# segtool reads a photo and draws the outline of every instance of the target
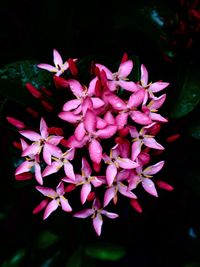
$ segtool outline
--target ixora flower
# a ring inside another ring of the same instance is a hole
[[[93,62],[91,70],[91,79],[81,74],[73,59],[63,62],[61,55],[54,49],[54,66],[47,64],[39,64],[38,67],[54,73],[54,82],[57,89],[63,88],[61,97],[59,95],[60,89],[54,94],[46,88],[42,91],[50,98],[54,97],[55,108],[48,108],[41,100],[41,93],[31,85],[34,81],[30,81],[28,90],[42,105],[49,116],[48,121],[55,120],[55,126],[48,127],[44,119],[40,118],[40,129],[39,133],[32,130],[29,124],[11,116],[7,117],[8,122],[17,128],[21,136],[28,140],[21,139],[21,143],[14,142],[16,147],[20,150],[23,160],[16,169],[15,176],[17,180],[31,179],[34,175],[37,184],[34,188],[46,197],[33,211],[34,215],[44,210],[43,218],[47,219],[51,213],[60,207],[64,211],[70,215],[77,205],[83,206],[79,212],[74,211],[73,217],[80,218],[91,217],[96,234],[101,235],[104,216],[114,220],[118,215],[111,210],[125,204],[120,200],[124,198],[137,212],[143,212],[140,203],[140,194],[136,194],[140,185],[150,194],[157,197],[158,193],[157,188],[172,191],[173,187],[163,180],[152,177],[161,170],[164,165],[163,159],[152,166],[155,154],[165,149],[156,139],[160,129],[167,120],[160,113],[160,109],[166,98],[166,94],[154,95],[168,86],[168,83],[158,82],[148,84],[148,72],[144,65],[141,66],[141,77],[139,81],[132,80],[132,74],[134,62],[125,55],[117,71],[113,72],[103,65]],[[40,113],[28,106],[29,113],[37,120]],[[58,77],[69,68],[71,72],[66,72],[64,77]],[[57,183],[56,189],[52,189]],[[47,104],[52,105],[45,100]]]

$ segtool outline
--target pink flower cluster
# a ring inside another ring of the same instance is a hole
[[[153,150],[164,150],[163,146],[156,141],[155,136],[159,130],[161,124],[167,122],[167,119],[161,116],[158,111],[166,99],[166,94],[158,95],[156,94],[168,86],[166,82],[148,82],[148,73],[145,66],[141,64],[141,78],[137,83],[128,78],[133,69],[133,62],[125,54],[117,71],[113,73],[106,66],[99,64],[93,64],[92,78],[88,85],[83,85],[77,78],[78,69],[75,58],[64,62],[58,52],[54,50],[54,66],[47,64],[39,64],[38,67],[54,73],[54,80],[57,86],[66,88],[69,92],[70,99],[63,105],[62,110],[58,115],[60,119],[73,126],[73,133],[66,132],[66,137],[59,134],[51,134],[45,120],[41,117],[39,133],[23,128],[24,124],[14,119],[9,117],[9,121],[16,126],[20,124],[20,135],[29,140],[28,144],[24,139],[21,139],[22,156],[24,160],[18,167],[15,173],[16,177],[25,173],[34,172],[37,183],[36,189],[46,197],[34,210],[34,214],[44,209],[44,220],[59,207],[66,212],[72,212],[73,204],[70,200],[70,195],[79,192],[76,188],[80,188],[80,203],[87,206],[93,200],[91,207],[73,214],[74,217],[81,218],[91,217],[97,235],[101,234],[103,216],[113,219],[118,217],[118,214],[107,211],[107,206],[112,202],[116,205],[120,197],[125,197],[129,199],[132,206],[140,212],[141,208],[135,193],[137,187],[142,186],[145,191],[154,196],[158,196],[153,179],[153,175],[159,172],[164,165],[164,161],[160,161],[155,164],[150,164]],[[43,186],[48,176],[56,173],[59,180],[56,189]],[[172,190],[172,187],[163,181],[157,181],[157,186],[167,190]],[[69,68],[73,78],[66,79],[59,77]],[[80,153],[82,162],[78,162]]]

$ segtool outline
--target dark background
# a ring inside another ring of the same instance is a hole
[[[190,17],[189,10],[194,9],[199,12],[199,1],[110,1],[85,1],[33,1],[23,0],[21,1],[3,1],[0,8],[1,28],[0,48],[1,68],[9,63],[26,60],[36,60],[40,62],[52,63],[52,51],[55,47],[64,58],[75,57],[79,58],[90,57],[97,58],[102,63],[108,62],[109,67],[121,58],[124,52],[139,58],[140,64],[144,63],[149,70],[151,79],[156,81],[160,79],[170,82],[170,86],[167,90],[168,98],[166,107],[163,111],[170,121],[168,125],[163,127],[159,137],[166,149],[162,157],[166,162],[166,166],[158,177],[168,182],[176,189],[172,192],[159,191],[159,199],[155,199],[147,194],[141,194],[141,202],[144,210],[143,214],[139,214],[129,207],[121,209],[121,219],[111,222],[106,220],[101,237],[97,239],[89,221],[78,221],[65,216],[60,212],[43,222],[41,216],[33,216],[31,212],[40,200],[38,196],[28,184],[19,185],[14,179],[14,163],[17,156],[12,150],[10,145],[17,133],[10,133],[11,127],[6,124],[6,114],[23,114],[21,107],[12,100],[6,100],[6,104],[1,106],[1,156],[0,230],[1,234],[0,241],[0,264],[4,267],[14,267],[18,266],[33,267],[59,267],[124,266],[195,267],[200,266],[200,232],[199,205],[200,183],[199,160],[199,90],[193,88],[199,83],[199,18]],[[85,248],[90,244],[97,246],[110,246],[118,244],[126,250],[126,254],[123,258],[116,261],[103,260],[98,256],[91,257],[85,254]],[[167,137],[178,133],[182,137],[171,144],[166,141]],[[153,21],[151,15],[154,9],[164,24]],[[184,30],[180,31],[182,20],[185,24]],[[1,104],[4,103],[4,92],[1,96]],[[190,97],[193,93],[197,94],[194,99]],[[192,46],[188,45],[192,38]]]

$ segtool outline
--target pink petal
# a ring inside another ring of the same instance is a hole
[[[50,175],[59,171],[60,168],[62,167],[63,163],[59,161],[55,161],[53,162],[52,163],[52,164],[47,166],[44,170],[42,174],[43,177]]]
[[[98,179],[97,177],[92,177],[95,179],[91,180],[91,184],[95,187],[98,187],[102,185],[103,184],[103,180]]]
[[[128,116],[129,116],[128,113],[121,113],[117,115],[116,118],[116,123],[118,127],[119,130],[123,129],[126,124],[127,124]]]
[[[50,202],[47,206],[44,213],[43,219],[47,219],[48,216],[54,211],[58,208],[59,204],[59,200],[52,199],[54,200],[50,201]]]
[[[86,201],[88,196],[91,191],[91,184],[87,183],[89,184],[83,184],[82,188],[81,189],[81,202],[83,205]]]
[[[109,186],[110,186],[112,185],[115,178],[117,174],[117,169],[114,163],[113,163],[109,165],[108,166],[106,170],[106,179]]]
[[[113,125],[109,125],[103,129],[98,130],[96,133],[97,136],[102,139],[106,139],[109,138],[115,134],[117,130],[117,126]]]
[[[38,206],[34,208],[33,213],[34,214],[36,214],[40,212],[41,211],[46,207],[49,200],[47,199],[46,199],[42,201]]]
[[[116,160],[120,167],[124,169],[131,169],[135,168],[139,166],[139,164],[127,158],[119,158]]]
[[[133,161],[137,158],[141,151],[141,147],[142,145],[141,141],[136,141],[132,143],[132,149],[131,158]]]
[[[27,130],[26,130],[19,131],[21,132],[19,133],[28,139],[32,141],[39,141],[41,138],[41,136],[37,133],[33,131]]]
[[[115,119],[112,113],[110,112],[112,111],[107,111],[104,116],[104,120],[105,120],[107,124],[115,124]]]
[[[92,96],[95,94],[95,89],[98,78],[96,77],[94,78],[93,78],[89,84],[87,92],[87,95]]]
[[[57,50],[55,48],[53,51],[53,60],[56,67],[59,66],[61,67],[63,65],[63,61],[61,56]]]
[[[40,145],[38,143],[34,143],[32,144],[25,149],[22,153],[22,157],[32,155],[34,155],[40,152]]]
[[[32,167],[34,166],[34,162],[26,161],[24,161],[24,162],[20,164],[17,168],[15,172],[15,176],[16,175],[26,172],[29,172]]]
[[[132,174],[130,179],[128,189],[131,190],[135,189],[137,186],[141,181],[140,177],[138,175],[134,174]]]
[[[172,186],[167,183],[163,181],[159,180],[160,181],[156,181],[157,186],[162,189],[169,191],[173,191],[174,189]]]
[[[149,87],[149,91],[150,90],[155,93],[156,92],[158,92],[162,90],[168,86],[169,84],[170,83],[162,82],[154,82],[156,83],[152,83]]]
[[[145,175],[152,175],[157,173],[162,169],[164,165],[164,161],[159,161],[161,162],[156,163],[158,164],[152,165],[146,168],[143,172]]]
[[[74,148],[70,148],[67,152],[65,152],[63,157],[68,160],[73,160],[74,158],[75,153],[75,149]]]
[[[115,82],[122,88],[128,91],[132,92],[136,92],[139,88],[139,86],[135,83],[131,81],[127,81],[121,80]]]
[[[123,143],[120,143],[119,148],[120,150],[120,154],[122,158],[129,158],[130,152],[130,144],[129,140],[125,139],[121,142]]]
[[[56,146],[57,145],[60,143],[63,138],[63,136],[60,136],[52,135],[48,137],[48,143],[49,143]]]
[[[102,210],[101,214],[105,215],[106,216],[111,219],[115,219],[115,218],[119,217],[119,215],[115,213],[108,212],[104,210]]]
[[[156,141],[154,138],[144,138],[143,141],[145,145],[145,146],[156,149],[160,150],[164,150],[164,147],[158,143]]]
[[[92,171],[92,170],[87,160],[83,157],[82,160],[82,176],[85,177],[89,177],[91,175]]]
[[[132,138],[138,138],[139,136],[139,134],[137,128],[132,126],[129,126],[129,131]]]
[[[60,196],[64,195],[65,192],[64,185],[63,181],[59,181],[61,182],[57,185],[56,190],[57,194]]]
[[[142,208],[137,200],[133,199],[132,199],[130,203],[131,205],[137,212],[142,213]]]
[[[41,117],[40,126],[40,130],[41,136],[44,140],[45,139],[48,137],[49,133],[48,132],[48,128],[46,123],[44,119],[42,118]]]
[[[122,111],[122,110],[126,109],[126,105],[122,99],[117,96],[118,95],[112,94],[110,93],[108,97],[108,100],[111,105],[114,109],[118,111]]]
[[[40,185],[43,185],[43,181],[41,173],[41,168],[39,164],[37,163],[35,163],[35,177],[37,181]]]
[[[70,123],[75,123],[79,122],[81,118],[80,115],[76,115],[71,112],[67,111],[62,111],[64,112],[60,112],[58,115],[59,118],[66,121]]]
[[[144,165],[149,163],[151,159],[150,155],[148,154],[149,153],[141,152],[138,157],[138,162],[139,160],[140,165]]]
[[[74,214],[73,217],[80,218],[86,218],[90,216],[94,213],[94,210],[92,209],[88,209],[81,211]]]
[[[139,124],[144,125],[146,125],[152,123],[151,119],[145,114],[139,111],[133,111],[132,110],[131,115],[132,120]]]
[[[46,187],[36,186],[36,189],[45,196],[52,198],[55,198],[57,194],[56,191],[50,188]]]
[[[154,196],[158,197],[158,195],[154,184],[152,180],[148,178],[144,178],[142,181],[142,185],[145,190],[145,191]]]
[[[46,145],[46,143],[43,148],[43,158],[46,164],[51,165],[51,154]]]
[[[118,86],[118,82],[114,81],[108,81],[107,84],[110,92],[111,91],[112,92],[116,90]]]
[[[102,148],[99,142],[95,139],[93,139],[89,144],[89,151],[90,157],[92,161],[98,164],[101,162],[102,154]]]
[[[77,140],[80,141],[82,140],[86,133],[85,129],[84,124],[83,122],[80,122],[76,128],[74,132],[74,134]]]
[[[93,104],[92,101],[90,97],[86,97],[83,101],[81,108],[82,108],[82,112],[83,116],[87,116],[86,115],[87,110],[91,110],[92,112],[93,108]]]
[[[120,64],[118,72],[119,76],[119,78],[125,78],[131,73],[133,66],[133,61],[131,60],[129,60],[125,62]]]
[[[113,80],[113,76],[111,71],[105,66],[100,64],[95,64],[96,66],[96,68],[97,66],[101,73],[102,69],[106,74],[106,75],[109,80]]]
[[[72,92],[77,98],[81,98],[83,94],[83,88],[81,84],[76,80],[70,79],[72,80],[68,80],[68,83]]]
[[[156,110],[160,108],[162,106],[166,99],[166,94],[165,94],[161,95],[161,96],[157,98],[152,100],[149,104],[148,107],[152,110]]]
[[[90,133],[94,133],[96,129],[96,117],[94,113],[90,110],[87,110],[87,111],[84,118],[84,125],[86,130]]]
[[[51,65],[43,63],[39,64],[38,63],[37,67],[51,72],[57,72],[58,71],[57,68]]]
[[[86,136],[80,141],[77,140],[73,134],[72,137],[71,135],[67,141],[67,147],[76,148],[80,148],[84,146],[88,140],[88,136]]]
[[[43,157],[45,153],[52,155],[56,157],[58,157],[62,155],[62,153],[61,149],[54,145],[48,142],[45,142],[43,150]],[[46,163],[48,164],[47,161]],[[48,158],[48,155],[47,156]]]
[[[119,192],[123,195],[129,198],[133,199],[137,199],[137,196],[132,192],[128,189],[128,187],[120,183],[118,185]]]
[[[92,97],[91,100],[92,100],[93,108],[96,109],[101,107],[105,105],[104,101],[97,97]]]
[[[97,118],[97,123],[96,128],[98,129],[102,129],[106,127],[107,126],[107,122],[103,119],[99,117],[95,117]]]
[[[71,212],[72,210],[71,206],[70,206],[68,201],[64,196],[60,196],[60,201],[62,209],[63,210],[67,212]]]
[[[20,137],[21,147],[22,145],[22,150],[25,150],[29,145],[21,138]]]
[[[101,232],[103,221],[102,217],[98,212],[96,216],[93,220],[93,226],[98,236],[102,235],[101,234]]]
[[[128,106],[131,108],[137,107],[142,104],[142,103],[144,99],[145,94],[145,90],[143,89],[139,89],[139,90],[131,95],[128,101]]]
[[[63,111],[70,111],[76,109],[81,103],[80,99],[74,99],[72,100],[71,100],[65,103],[63,107]]]
[[[73,180],[75,180],[75,176],[73,166],[69,161],[65,162],[64,163],[64,169],[66,176]]]
[[[104,207],[108,205],[110,202],[115,196],[117,192],[115,188],[116,187],[111,186],[113,187],[108,188],[105,192],[104,197],[104,203],[103,205]]]
[[[150,116],[152,120],[153,121],[164,122],[168,122],[168,120],[159,114],[151,112],[150,115]]]
[[[142,64],[141,67],[141,80],[140,78],[142,85],[143,86],[147,86],[148,82],[148,72],[145,66]]]
[[[6,117],[6,118],[10,124],[11,124],[16,127],[16,128],[21,129],[25,128],[25,124],[22,122],[12,117]]]
[[[121,181],[125,180],[129,177],[130,171],[128,170],[124,170],[126,169],[123,170],[119,172],[118,173],[116,179],[118,182]]]

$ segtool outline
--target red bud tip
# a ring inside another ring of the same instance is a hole
[[[69,193],[69,192],[73,191],[76,187],[77,186],[73,184],[69,184],[69,185],[65,187],[65,192]]]
[[[33,173],[29,172],[26,172],[21,174],[15,175],[15,179],[20,181],[31,180],[29,179],[33,178],[34,174],[33,176]]]
[[[95,197],[95,193],[94,192],[90,192],[87,198],[88,201],[93,201]]]
[[[30,83],[26,83],[26,87],[28,91],[32,94],[32,96],[38,99],[41,99],[42,97],[42,96],[41,92]]]
[[[37,118],[39,115],[39,113],[31,108],[30,107],[26,107],[28,108],[26,109],[28,113],[32,115],[33,117]]]
[[[144,212],[142,210],[142,208],[137,200],[133,199],[130,201],[131,206],[139,213],[140,213]]]
[[[56,76],[55,74],[53,78],[54,79],[54,83],[57,89],[66,88],[68,87],[68,81],[63,78]]]
[[[124,53],[123,57],[122,58],[121,63],[123,63],[127,61],[128,61],[128,57],[127,53]]]
[[[156,183],[158,187],[167,191],[173,191],[174,189],[172,186],[167,183],[163,181],[160,180],[156,182]]]
[[[167,137],[166,141],[170,143],[171,142],[173,142],[179,139],[181,136],[180,134],[177,134]]]
[[[70,70],[73,76],[77,76],[78,72],[77,66],[76,65],[73,59],[69,58],[68,61],[69,66],[69,70]]]
[[[43,107],[44,107],[47,112],[52,112],[54,108],[53,105],[48,102],[44,100],[42,100],[41,103]]]
[[[19,129],[24,129],[25,128],[25,124],[22,122],[12,117],[7,117],[7,121],[14,126]]]
[[[22,147],[20,143],[15,141],[14,140],[13,145],[14,147],[20,150],[22,150]]]

